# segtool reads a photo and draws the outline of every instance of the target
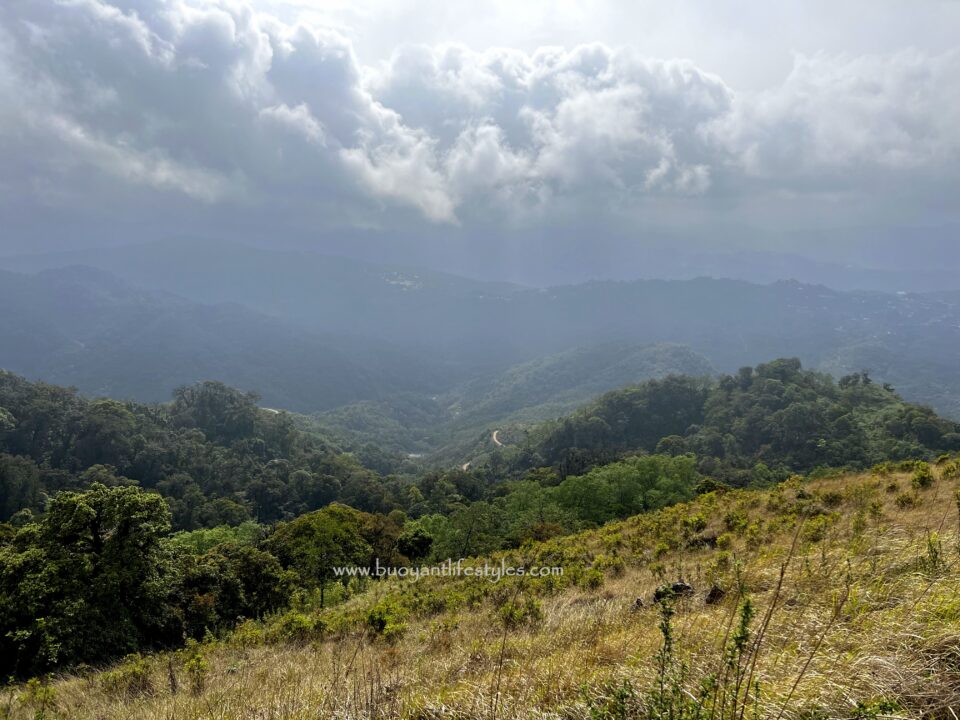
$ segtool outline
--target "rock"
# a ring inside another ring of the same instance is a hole
[[[693,587],[689,584],[681,580],[668,585],[659,586],[655,591],[653,601],[657,603],[667,599],[674,599],[680,597],[692,595],[694,591]]]
[[[715,548],[717,545],[717,534],[713,532],[704,532],[690,538],[686,546],[690,548]]]
[[[705,603],[709,605],[715,604],[721,601],[726,596],[726,591],[716,585],[713,585],[708,592],[705,598]]]
[[[634,601],[630,609],[635,612],[643,609],[645,605],[643,600],[641,597],[637,597]]]

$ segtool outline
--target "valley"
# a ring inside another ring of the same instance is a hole
[[[820,3],[402,0],[0,0],[0,720],[960,720],[960,2],[855,1]]]

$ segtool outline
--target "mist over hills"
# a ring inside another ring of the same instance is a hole
[[[225,235],[165,235],[148,231],[137,233],[138,241],[108,235],[103,241],[61,242],[60,247],[87,247],[38,253],[0,249],[0,267],[28,272],[77,263],[107,268],[148,285],[162,277],[205,297],[220,298],[220,288],[205,287],[191,268],[212,263],[239,271],[263,263],[305,277],[337,266],[350,272],[359,268],[416,273],[435,282],[452,282],[468,289],[478,283],[542,287],[577,284],[599,279],[626,281],[645,279],[688,280],[704,276],[764,284],[787,279],[844,290],[927,292],[960,292],[960,280],[953,270],[960,262],[955,226],[824,229],[784,229],[768,233],[759,245],[752,228],[713,226],[696,238],[646,226],[639,237],[636,230],[595,237],[595,227],[575,222],[551,227],[537,240],[500,229],[434,228],[393,228],[387,237],[380,229],[345,228],[339,231],[237,240]],[[587,257],[570,250],[585,237],[592,237],[593,251]]]
[[[32,276],[0,271],[0,366],[36,379],[75,386],[88,395],[152,401],[166,400],[175,387],[211,378],[260,393],[265,404],[307,412],[403,389],[429,392],[444,374],[438,366],[428,367],[422,359],[414,360],[382,343],[374,344],[356,337],[308,332],[236,304],[205,305],[165,293],[138,290],[104,272],[83,266],[41,272]]]
[[[868,369],[878,381],[892,383],[908,400],[930,404],[943,413],[960,416],[960,372],[953,360],[960,351],[960,306],[954,293],[925,294],[836,290],[787,280],[764,285],[726,279],[607,281],[543,288],[484,282],[437,272],[299,252],[274,251],[226,243],[157,243],[106,250],[3,259],[0,265],[37,276],[5,275],[2,292],[8,307],[0,365],[40,378],[74,384],[85,391],[148,400],[165,399],[174,385],[210,378],[262,393],[265,403],[305,412],[325,410],[356,401],[382,400],[403,392],[442,396],[479,378],[496,377],[513,367],[555,355],[547,394],[560,399],[566,388],[558,364],[580,362],[562,353],[593,346],[674,344],[688,347],[717,372],[730,372],[768,357],[797,356],[805,365],[838,375]],[[494,400],[468,395],[462,412],[483,414],[471,406]],[[97,270],[47,270],[80,262]],[[512,380],[502,378],[508,397]],[[644,379],[617,376],[618,382]]]

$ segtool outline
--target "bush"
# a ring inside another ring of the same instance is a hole
[[[605,579],[603,572],[596,568],[591,568],[584,573],[582,580],[582,586],[593,591],[603,586]]]
[[[324,627],[322,621],[299,611],[289,611],[275,619],[270,625],[266,633],[267,641],[279,643],[306,644],[317,637],[322,636]]]
[[[507,627],[514,628],[524,625],[537,625],[543,620],[543,611],[541,602],[532,596],[511,599],[501,605],[497,613]]]
[[[756,549],[760,547],[763,537],[763,533],[759,524],[755,522],[748,525],[745,531],[745,538],[747,546],[752,549]]]
[[[696,514],[685,517],[683,521],[684,530],[689,534],[694,534],[702,531],[706,528],[707,524],[705,517],[701,514]]]
[[[929,465],[926,463],[921,463],[914,472],[911,481],[914,488],[919,489],[924,489],[930,487],[934,481],[934,477]]]
[[[619,684],[608,683],[599,688],[597,692],[587,694],[586,700],[590,713],[590,720],[624,720],[628,718],[641,717],[642,702],[628,679]]]
[[[738,510],[734,511],[731,511],[726,514],[724,520],[727,530],[738,534],[744,531],[747,527],[749,523],[749,519],[746,513],[742,510]]]
[[[366,616],[366,624],[373,634],[387,641],[395,641],[402,637],[406,630],[406,612],[401,609],[398,603],[384,599],[370,609]]]
[[[239,624],[229,635],[229,641],[233,644],[242,648],[247,648],[255,646],[262,643],[265,639],[266,635],[260,624],[255,621],[247,620]]]
[[[803,538],[810,542],[820,542],[825,538],[828,530],[832,523],[831,517],[824,515],[819,515],[807,521],[803,529]]]
[[[123,664],[112,670],[104,673],[101,678],[101,685],[107,694],[117,697],[132,697],[148,695],[154,693],[153,674],[151,664],[147,659],[138,654],[128,655]]]
[[[919,504],[919,498],[914,492],[900,492],[895,499],[895,503],[898,508],[905,509],[913,507]]]
[[[183,666],[189,680],[191,691],[194,695],[198,695],[202,693],[206,684],[206,680],[209,670],[208,664],[204,656],[201,644],[193,640],[188,640],[186,648],[182,652],[184,657]]]
[[[732,547],[734,542],[734,538],[733,534],[729,533],[723,533],[717,537],[716,545],[718,549],[723,550],[728,550]]]
[[[38,678],[32,678],[26,684],[23,691],[18,698],[20,702],[34,710],[34,718],[37,720],[43,720],[46,716],[46,711],[54,705],[56,700],[56,693],[55,688],[51,686],[47,680],[42,680]],[[9,714],[9,707],[7,711]]]
[[[826,491],[819,496],[821,501],[827,508],[836,508],[842,504],[844,497],[842,493],[835,490]]]
[[[616,577],[622,576],[625,570],[625,564],[622,558],[618,556],[604,555],[600,555],[593,561],[593,568],[604,573],[608,573]]]

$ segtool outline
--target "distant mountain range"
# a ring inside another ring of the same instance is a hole
[[[49,382],[75,386],[88,395],[165,402],[176,386],[214,378],[231,385],[259,392],[267,405],[307,412],[403,390],[430,392],[444,379],[442,371],[393,349],[355,337],[308,332],[236,304],[205,305],[168,294],[135,289],[111,275],[86,267],[72,267],[29,275],[0,272],[0,367]]]
[[[634,348],[662,343],[686,346],[717,372],[731,372],[769,357],[799,357],[806,366],[838,374],[869,369],[877,380],[891,383],[909,400],[928,403],[950,416],[960,416],[960,301],[956,293],[844,292],[787,280],[764,285],[729,279],[653,280],[590,283],[541,289],[472,280],[442,273],[298,252],[273,251],[231,243],[158,243],[110,250],[0,259],[0,266],[31,275],[4,274],[1,293],[6,313],[0,324],[0,365],[32,377],[76,384],[86,392],[150,400],[166,398],[172,385],[210,378],[262,393],[265,404],[303,411],[323,410],[358,401],[380,401],[408,391],[424,398],[465,391],[464,414],[512,401],[510,371],[526,363],[545,362],[547,382],[524,403],[562,402],[568,390],[562,365],[582,363],[584,355],[544,361],[572,350],[622,343]],[[482,390],[470,396],[469,382],[502,383],[503,398]],[[614,364],[603,364],[596,381]]]

